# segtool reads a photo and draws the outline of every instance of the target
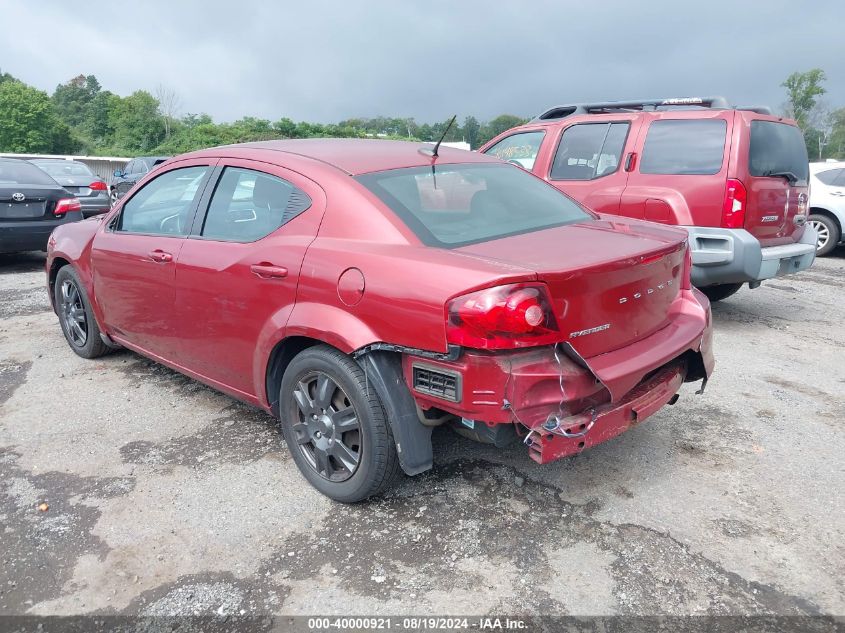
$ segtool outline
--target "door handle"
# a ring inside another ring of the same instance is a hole
[[[160,263],[164,263],[171,262],[173,258],[172,254],[163,251],[159,249],[155,249],[148,254],[149,259],[155,262]]]
[[[832,194],[831,195],[839,197],[845,197],[845,192],[839,191],[834,191],[830,193]]]
[[[629,152],[625,158],[624,171],[630,172],[634,169],[636,162],[636,152]]]
[[[257,276],[264,279],[281,279],[286,277],[288,273],[287,267],[276,266],[270,263],[262,262],[263,263],[251,265],[250,268],[251,272]]]

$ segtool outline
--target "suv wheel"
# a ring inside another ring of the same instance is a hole
[[[708,297],[711,302],[716,302],[724,299],[736,293],[741,288],[743,284],[739,283],[733,284],[720,284],[708,286],[699,289]]]
[[[69,264],[60,269],[57,275],[54,288],[54,301],[64,335],[68,343],[75,353],[84,358],[91,359],[107,354],[111,349],[101,340],[99,329],[90,307],[90,302],[83,286],[76,272]]]
[[[335,349],[323,344],[305,350],[295,357],[285,371],[281,385],[279,404],[282,432],[296,464],[308,482],[329,498],[348,503],[357,502],[382,492],[392,483],[399,469],[396,447],[381,401],[372,388],[368,389],[366,377],[362,369],[354,360]]]
[[[808,219],[808,224],[816,230],[818,234],[818,239],[816,251],[816,256],[824,256],[828,254],[835,248],[841,237],[839,228],[834,220],[828,216],[819,214],[811,214]]]

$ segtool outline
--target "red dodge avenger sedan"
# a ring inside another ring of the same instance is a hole
[[[620,217],[596,215],[527,171],[482,154],[383,140],[297,140],[226,146],[172,158],[147,175],[107,215],[57,227],[50,238],[47,265],[50,295],[69,346],[82,357],[93,358],[123,346],[276,415],[296,464],[310,484],[333,499],[352,503],[383,491],[401,470],[413,476],[432,467],[431,428],[445,424],[478,441],[504,446],[521,439],[533,459],[544,464],[613,438],[675,400],[682,382],[706,380],[713,367],[708,299],[690,285],[690,258],[684,230]]]

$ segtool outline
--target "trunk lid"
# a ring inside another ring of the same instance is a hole
[[[686,231],[609,216],[599,220],[559,227],[462,247],[458,251],[514,264],[534,270],[538,279],[548,285],[555,317],[563,337],[582,357],[587,358],[628,345],[648,336],[668,324],[670,307],[681,287],[685,257]]]
[[[0,220],[14,220],[42,218],[51,202],[56,198],[53,191],[48,188],[23,185],[0,185]],[[55,191],[62,191],[57,186]]]
[[[808,188],[809,174],[806,147],[801,130],[794,124],[767,117],[763,119],[751,119],[746,121],[745,129],[749,129],[747,151],[748,162],[747,173],[741,176],[747,191],[747,204],[744,228],[757,238],[763,247],[791,243],[800,239],[808,210]]]

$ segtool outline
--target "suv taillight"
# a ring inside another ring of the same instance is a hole
[[[560,333],[553,315],[547,289],[544,284],[511,284],[485,289],[449,300],[446,307],[446,334],[448,343],[476,349],[510,349],[550,344],[560,341]]]
[[[727,179],[726,190],[722,210],[721,226],[725,228],[743,228],[745,221],[745,217],[747,201],[747,192],[742,182],[736,179]]]
[[[101,181],[94,181],[89,185],[89,189],[97,191],[105,191],[107,188],[105,182]]]
[[[58,200],[52,214],[57,217],[62,217],[69,212],[77,211],[81,211],[81,202],[76,198],[67,198]]]

